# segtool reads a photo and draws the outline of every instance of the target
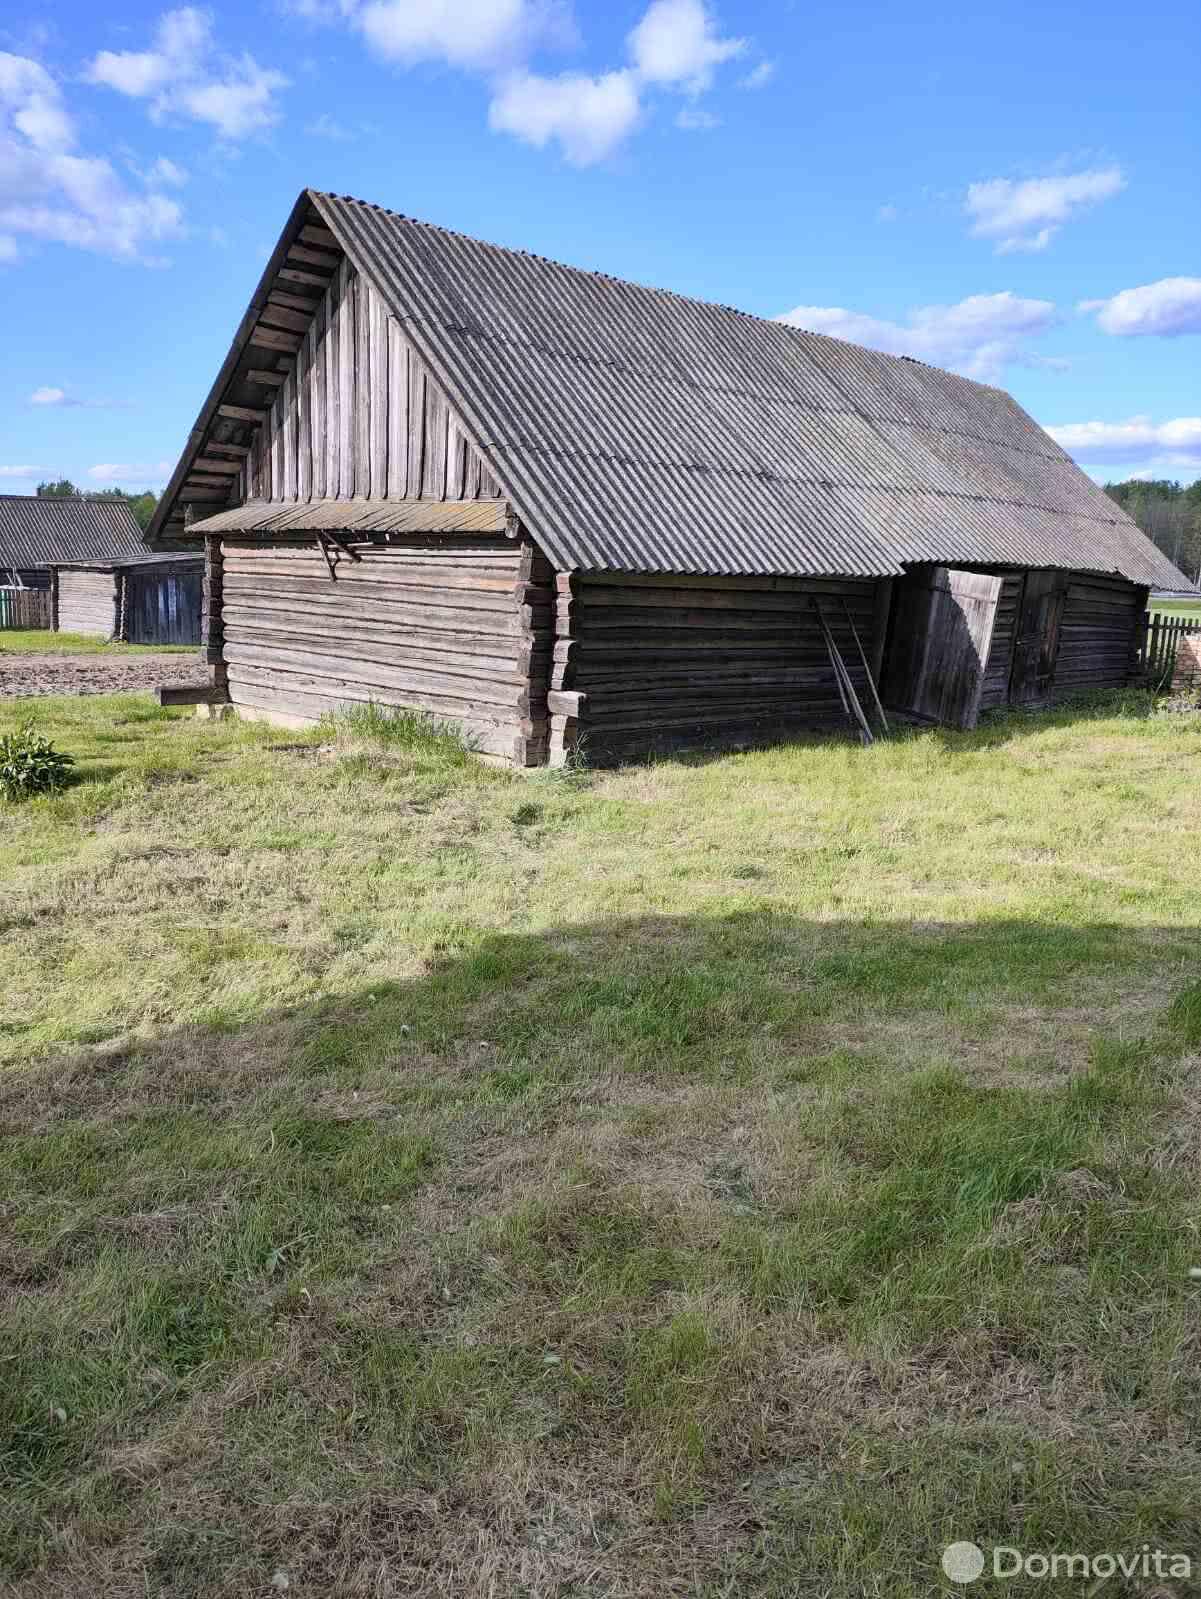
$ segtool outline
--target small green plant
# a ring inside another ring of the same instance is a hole
[[[15,803],[39,794],[58,793],[65,787],[70,768],[74,765],[73,757],[56,750],[49,739],[37,732],[32,722],[25,722],[14,732],[0,736],[0,790],[7,801]]]

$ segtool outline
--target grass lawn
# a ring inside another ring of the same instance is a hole
[[[197,646],[163,645],[135,645],[107,642],[99,637],[47,630],[15,630],[0,630],[0,653],[30,653],[63,655],[98,654],[109,656],[135,656],[168,652],[194,653]]]
[[[1148,603],[1148,610],[1153,614],[1169,617],[1179,617],[1190,621],[1201,622],[1201,601],[1182,600],[1160,601],[1153,599]]]
[[[0,1306],[0,1589],[15,1596],[298,1595],[918,1599],[950,1591],[938,1563],[950,1541],[1092,1553],[1157,1548],[1201,1561],[1201,1186],[1201,716],[1147,716],[1145,703],[994,723],[969,736],[923,732],[863,751],[845,741],[567,776],[497,773],[434,743],[200,722],[133,696],[0,705],[0,728],[30,715],[80,762],[76,787],[0,816]],[[1195,1586],[1117,1579],[1103,1591],[1183,1596]],[[984,1576],[972,1594],[1016,1594],[1032,1585]],[[1087,1582],[1050,1579],[1040,1594],[1084,1593]]]

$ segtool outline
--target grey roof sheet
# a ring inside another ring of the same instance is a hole
[[[194,551],[150,551],[143,549],[140,553],[112,559],[84,560],[54,562],[55,566],[61,570],[121,570],[134,567],[157,566],[204,566],[204,552]]]
[[[74,561],[121,559],[148,553],[137,523],[125,502],[111,497],[98,498],[74,497],[68,498],[0,495],[0,566],[27,569]]]
[[[359,271],[370,277],[440,380],[522,516],[552,558],[564,567],[653,571],[888,574],[915,560],[952,560],[1115,571],[1142,582],[1179,586],[1181,574],[1008,394],[914,361],[485,243],[345,197],[313,192],[312,201]]]

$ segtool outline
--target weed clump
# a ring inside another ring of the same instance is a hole
[[[32,722],[25,722],[14,732],[0,736],[0,792],[8,803],[16,803],[38,795],[59,793],[65,786],[74,762],[73,757],[57,750],[46,736],[37,732]]]

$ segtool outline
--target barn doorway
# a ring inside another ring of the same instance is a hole
[[[896,587],[884,691],[889,707],[916,720],[961,728],[976,726],[1003,582],[999,576],[940,566],[913,569]]]
[[[1009,702],[1014,705],[1037,706],[1046,704],[1050,699],[1054,678],[1065,592],[1064,573],[1052,570],[1031,570],[1026,573],[1017,619],[1009,687]]]

